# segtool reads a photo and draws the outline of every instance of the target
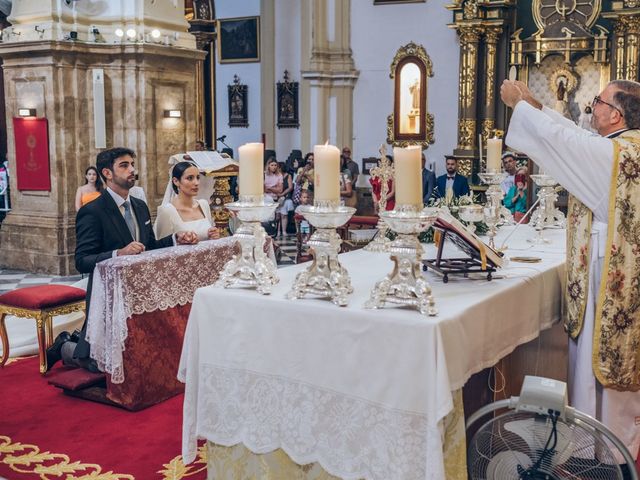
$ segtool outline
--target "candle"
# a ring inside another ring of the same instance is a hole
[[[487,172],[500,172],[501,170],[502,139],[498,138],[489,138],[487,141]]]
[[[262,143],[249,143],[238,147],[239,157],[239,196],[262,196],[264,193],[264,170],[263,166],[264,146]]]
[[[314,203],[324,201],[335,202],[339,202],[340,194],[339,180],[340,174],[340,151],[336,146],[324,144],[326,145],[318,145],[314,146]]]
[[[410,146],[406,148],[400,148],[396,147],[393,149],[395,174],[395,197],[397,205],[415,205],[421,208],[423,205],[422,180],[421,163],[421,148],[418,146]]]

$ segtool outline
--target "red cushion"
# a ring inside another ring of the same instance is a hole
[[[106,377],[105,373],[99,372],[94,373],[81,368],[76,368],[72,369],[57,369],[61,371],[54,370],[47,383],[66,390],[75,391],[99,384],[104,384]]]
[[[83,300],[85,299],[86,294],[85,290],[79,288],[63,285],[43,285],[39,286],[20,288],[0,295],[0,304],[19,308],[32,309],[34,310],[55,307]]]
[[[354,216],[348,221],[349,225],[366,225],[373,226],[377,225],[378,220],[378,216]]]

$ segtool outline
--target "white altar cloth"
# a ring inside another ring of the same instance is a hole
[[[203,287],[196,292],[187,328],[178,377],[186,383],[183,423],[183,456],[187,464],[195,458],[197,437],[228,447],[241,442],[256,454],[281,448],[298,464],[318,461],[327,472],[345,479],[444,479],[440,423],[453,407],[451,392],[461,388],[471,375],[494,364],[519,345],[532,339],[560,318],[561,282],[564,270],[564,231],[548,232],[554,244],[544,247],[530,247],[524,239],[535,235],[530,227],[521,227],[510,241],[508,255],[540,256],[544,261],[534,264],[512,263],[499,271],[493,281],[465,279],[452,276],[446,285],[436,273],[427,272],[440,313],[437,317],[425,317],[410,309],[395,307],[369,311],[362,308],[374,284],[393,268],[388,255],[357,251],[339,256],[350,273],[354,290],[347,308],[340,308],[325,300],[307,298],[293,302],[284,298],[296,275],[306,264],[279,269],[280,282],[267,298],[253,291]],[[427,246],[427,257],[436,255],[433,246]],[[498,239],[511,231],[504,228]]]

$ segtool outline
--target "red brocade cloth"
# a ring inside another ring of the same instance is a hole
[[[128,335],[125,343],[124,364],[125,383],[115,384],[107,380],[107,398],[130,410],[139,410],[160,402],[184,392],[184,385],[176,379],[186,325],[191,308],[190,304],[149,313],[135,314],[128,320]]]

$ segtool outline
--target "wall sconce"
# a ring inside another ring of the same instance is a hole
[[[115,34],[118,38],[122,38],[124,36],[124,32],[121,28],[117,28],[114,32]]]
[[[164,117],[167,118],[181,118],[181,110],[164,110]]]
[[[127,37],[131,40],[135,39],[137,35],[137,31],[135,29],[131,28],[128,28],[126,32]]]
[[[155,39],[159,39],[161,35],[161,34],[160,30],[157,29],[153,29],[151,32],[151,37]]]
[[[18,115],[21,117],[35,117],[37,112],[35,108],[19,108],[18,111]]]

